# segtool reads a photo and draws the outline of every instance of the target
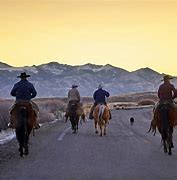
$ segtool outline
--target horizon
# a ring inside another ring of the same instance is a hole
[[[75,65],[67,64],[55,61],[51,61],[44,63],[36,65],[36,64],[31,65],[27,66],[29,65],[21,66],[14,66],[10,64],[8,64],[0,60],[0,64],[1,63],[11,66],[13,68],[20,68],[27,67],[38,66],[47,64],[52,63],[57,63],[62,65],[73,66],[71,67],[82,66],[87,65],[91,64],[89,65],[104,66],[108,66],[106,65],[110,66],[108,65],[115,67],[115,68],[119,68],[127,71],[130,72],[136,71],[141,69],[145,69],[147,68],[160,74],[166,74],[162,72],[160,72],[152,68],[148,67],[141,67],[137,69],[131,71],[121,67],[118,67],[108,63],[109,64],[98,64],[88,63],[77,65]],[[167,75],[173,75],[171,76],[177,77],[176,75],[169,74]]]
[[[0,16],[1,20],[0,25],[1,26],[0,33],[0,60],[14,67],[20,67],[45,64],[54,60],[59,63],[73,66],[82,65],[89,63],[99,65],[111,64],[113,66],[121,68],[131,72],[143,68],[147,67],[161,73],[177,76],[177,55],[176,51],[177,43],[177,25],[176,21],[177,17],[177,1],[157,0],[153,1],[147,0],[95,0],[87,0],[83,1],[79,0],[29,0],[0,0]]]

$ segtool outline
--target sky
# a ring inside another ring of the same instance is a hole
[[[54,61],[64,64],[75,65],[80,65],[88,63],[92,63],[102,65],[109,64],[131,71],[141,68],[148,67],[153,69],[159,72],[173,75],[177,75],[177,0],[173,1],[161,0],[0,0],[0,61],[16,67],[36,65],[42,64]]]

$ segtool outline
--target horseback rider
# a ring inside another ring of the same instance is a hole
[[[168,75],[164,75],[163,80],[161,80],[165,82],[159,86],[158,93],[159,101],[159,105],[166,103],[171,105],[174,106],[174,102],[173,101],[176,97],[177,95],[176,90],[174,86],[170,81],[170,79],[172,79],[174,78]]]
[[[15,97],[16,97],[16,99],[15,103],[10,109],[9,111],[12,112],[12,111],[15,107],[16,106],[14,105],[20,101],[28,101],[32,103],[33,110],[35,111],[36,117],[36,121],[34,127],[36,129],[38,129],[40,126],[37,121],[37,117],[39,112],[39,109],[37,105],[32,101],[30,100],[35,97],[36,97],[37,93],[32,83],[30,83],[27,79],[27,77],[30,77],[30,75],[27,75],[25,71],[18,76],[17,77],[22,79],[14,85],[11,91],[11,95]],[[11,120],[9,127],[15,128],[13,126],[13,119],[10,118]]]
[[[77,105],[77,106],[80,110],[82,119],[86,118],[85,117],[85,115],[83,111],[82,104],[80,102],[80,94],[77,88],[79,86],[75,84],[73,84],[71,88],[68,92],[68,104],[66,110],[66,115],[65,113],[66,120],[65,120],[66,122],[69,116],[69,113],[71,105],[72,103],[73,105],[73,103]]]
[[[79,103],[80,101],[80,94],[77,88],[79,86],[75,84],[73,84],[72,87],[73,88],[68,91],[68,103],[69,105],[73,102]]]
[[[165,104],[166,104],[173,108],[176,108],[176,105],[175,105],[173,100],[175,99],[177,95],[176,90],[174,86],[170,81],[170,80],[174,78],[168,75],[164,75],[163,80],[161,81],[165,81],[159,86],[158,93],[159,101],[156,107],[156,109],[160,109],[164,103]],[[171,131],[173,134],[173,126],[170,126]],[[174,147],[173,145],[173,141],[172,143],[172,147]]]
[[[90,110],[89,119],[93,119],[93,114],[94,108],[95,108],[97,104],[102,104],[107,105],[105,98],[110,96],[109,92],[105,90],[103,90],[103,86],[100,84],[99,83],[98,89],[94,92],[93,96],[94,100],[94,104],[91,108]],[[109,110],[110,114],[110,120],[112,117],[111,118],[111,113]]]

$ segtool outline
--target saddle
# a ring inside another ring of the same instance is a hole
[[[74,109],[75,110],[77,115],[83,117],[81,118],[85,119],[85,115],[82,104],[77,102],[78,101],[73,101],[69,102],[69,103],[66,110],[66,115],[65,113],[66,120],[69,116],[70,118],[71,113],[73,110]]]
[[[171,104],[170,104],[162,103],[164,104],[160,104],[152,111],[154,112],[153,119],[151,122],[151,124],[154,130],[158,124],[161,123],[161,114],[164,109],[166,109],[168,112],[169,126],[172,127],[177,126],[177,107],[175,105]]]
[[[22,107],[24,107],[30,111],[33,111],[34,115],[34,117],[32,116],[33,118],[31,120],[34,126],[35,126],[37,121],[39,110],[37,106],[34,102],[28,101],[19,101],[17,102],[16,102],[11,106],[9,110],[10,118],[10,127],[14,129],[16,129],[17,125],[18,115],[18,109]]]

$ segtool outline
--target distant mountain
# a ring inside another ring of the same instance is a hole
[[[38,97],[62,97],[67,96],[68,91],[74,83],[79,85],[79,90],[82,96],[92,96],[93,92],[96,90],[98,85],[101,84],[103,85],[105,89],[109,91],[111,95],[118,95],[131,93],[148,92],[156,92],[161,81],[163,75],[149,68],[142,68],[132,72],[130,72],[121,68],[115,67],[109,64],[105,65],[97,65],[88,63],[88,64],[77,66],[73,66],[65,64],[61,64],[57,62],[50,62],[48,63],[37,66],[13,67],[8,65],[4,63],[0,63],[0,98],[10,98],[10,92],[15,82],[20,81],[17,77],[21,72],[25,72],[31,75],[29,79],[34,85],[38,93]],[[176,86],[177,84],[177,78],[174,78],[173,81]]]
[[[11,66],[5,63],[0,62],[0,68],[7,68],[11,67]]]

